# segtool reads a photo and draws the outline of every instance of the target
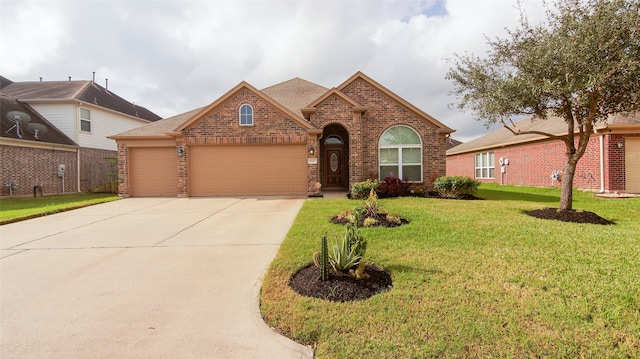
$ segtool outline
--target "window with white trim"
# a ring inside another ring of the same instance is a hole
[[[475,177],[480,178],[493,179],[495,175],[494,152],[475,153]]]
[[[90,110],[84,108],[80,108],[80,131],[87,132],[91,132],[91,127]]]
[[[379,175],[381,180],[390,176],[402,179],[411,182],[423,182],[422,176],[423,172],[422,165],[422,143],[419,134],[408,126],[399,125],[390,128],[383,133],[379,140]]]
[[[239,124],[242,126],[251,126],[254,124],[253,117],[253,109],[251,105],[247,104],[243,104],[240,108],[239,113]]]

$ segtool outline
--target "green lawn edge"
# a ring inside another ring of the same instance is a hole
[[[395,284],[391,290],[361,302],[339,303],[300,296],[288,287],[289,278],[299,269],[311,263],[313,252],[319,249],[320,237],[325,235],[332,240],[341,236],[344,228],[330,223],[330,217],[363,202],[344,199],[307,200],[301,209],[264,278],[261,294],[261,312],[266,323],[293,340],[313,347],[318,358],[372,357],[399,358],[449,357],[637,357],[640,347],[640,198],[613,199],[599,198],[582,191],[575,191],[574,208],[594,212],[616,223],[612,226],[568,223],[538,219],[523,214],[524,210],[558,207],[559,189],[490,185],[483,184],[477,195],[485,200],[473,201],[412,198],[382,199],[384,209],[410,219],[410,224],[396,228],[366,228],[362,230],[368,241],[367,260],[390,271]]]
[[[53,214],[77,209],[102,203],[118,200],[121,198],[118,195],[101,193],[83,193],[79,194],[73,194],[53,195],[38,197],[6,197],[0,199],[0,225],[8,224],[49,215]]]

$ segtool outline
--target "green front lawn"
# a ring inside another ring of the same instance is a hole
[[[83,207],[89,205],[111,201],[119,199],[118,195],[102,193],[83,193],[77,194],[56,195],[40,197],[8,197],[0,199],[0,224],[10,223],[16,221],[54,213],[66,210]]]
[[[389,291],[360,302],[338,303],[300,296],[288,287],[289,276],[312,261],[312,253],[319,249],[321,236],[326,234],[331,241],[343,234],[345,228],[330,223],[328,218],[363,202],[339,199],[307,200],[265,276],[261,297],[261,311],[267,323],[299,343],[315,346],[318,358],[525,357],[637,357],[640,352],[640,198],[622,199],[600,199],[583,192],[575,192],[574,208],[591,211],[617,223],[612,226],[567,223],[537,219],[522,214],[523,210],[558,206],[559,189],[482,185],[477,194],[486,200],[476,201],[406,198],[381,200],[385,210],[399,213],[412,223],[396,228],[363,228],[363,233],[368,241],[366,260],[391,271],[395,286]]]

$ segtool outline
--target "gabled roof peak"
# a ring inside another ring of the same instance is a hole
[[[292,111],[264,92],[257,89],[245,81],[242,81],[237,85],[221,97],[199,111],[188,120],[181,124],[175,131],[182,131],[201,119],[210,111],[218,106],[225,101],[233,96],[240,91],[247,90],[253,93],[284,113],[291,117],[292,120],[297,122],[305,128],[312,130],[313,126],[296,113]]]

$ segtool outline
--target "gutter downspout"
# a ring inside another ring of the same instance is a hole
[[[81,191],[81,181],[80,170],[81,172],[80,165],[80,147],[78,147],[76,153],[77,151],[77,192],[80,193]]]

